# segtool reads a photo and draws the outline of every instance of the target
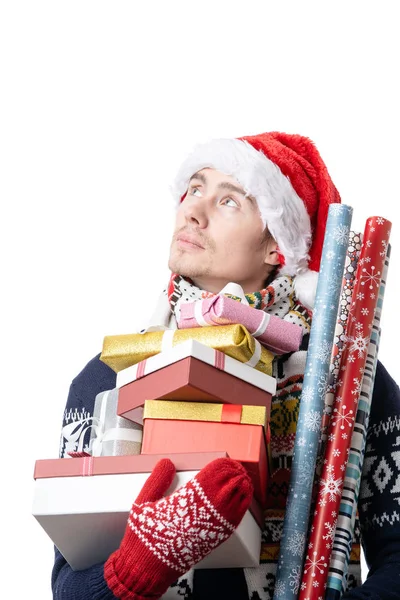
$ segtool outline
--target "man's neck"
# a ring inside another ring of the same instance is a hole
[[[228,283],[235,283],[241,286],[245,294],[250,294],[260,290],[264,288],[265,284],[266,278],[259,280],[253,280],[241,282],[239,281],[229,281],[225,279],[211,279],[203,278],[197,279],[193,279],[194,284],[200,289],[208,292],[218,294],[221,290],[225,288]]]

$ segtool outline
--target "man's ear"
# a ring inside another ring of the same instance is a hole
[[[279,251],[278,244],[273,240],[271,240],[267,245],[265,260],[264,259],[265,264],[267,264],[271,266],[276,266],[280,264]]]

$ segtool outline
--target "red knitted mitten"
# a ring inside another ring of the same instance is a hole
[[[159,499],[169,488],[176,470],[169,458],[159,461],[132,507],[124,536],[119,549],[110,556],[104,567],[104,574],[108,585],[114,595],[122,600],[132,600],[159,599],[170,585],[229,537],[241,521],[252,499],[253,489],[251,481],[241,464],[228,457],[215,460],[205,467],[191,480],[168,497]]]

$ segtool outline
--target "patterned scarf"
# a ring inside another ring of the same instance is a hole
[[[262,290],[245,296],[250,306],[264,311],[301,326],[304,334],[302,348],[296,352],[276,357],[273,364],[273,375],[277,381],[277,390],[272,402],[270,422],[272,466],[268,488],[268,504],[264,514],[264,526],[259,567],[243,569],[249,600],[272,600],[275,583],[275,577],[289,484],[298,415],[307,354],[308,336],[310,332],[312,315],[295,297],[292,277],[278,276]],[[216,295],[200,289],[189,279],[173,273],[168,288],[168,297],[171,310],[178,322],[181,302],[189,302],[211,297]],[[196,571],[195,576],[193,570],[179,579],[174,591],[171,587],[169,592],[164,596],[165,600],[181,597],[190,598],[194,585],[202,584],[202,579],[211,577],[210,572]],[[359,542],[353,545],[347,586],[354,587],[362,582],[359,561]],[[227,570],[214,570],[212,576],[219,587],[225,578],[234,576]],[[231,594],[231,600],[244,597],[237,591],[237,596]],[[227,293],[226,295],[240,301],[240,297]],[[359,539],[359,530],[357,525],[356,532]]]

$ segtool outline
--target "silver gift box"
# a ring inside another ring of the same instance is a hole
[[[123,417],[117,416],[118,392],[118,388],[99,393],[96,397],[93,418],[93,425],[91,429],[90,446],[92,456],[107,456],[136,455],[140,454],[141,448],[143,427],[138,424]]]

